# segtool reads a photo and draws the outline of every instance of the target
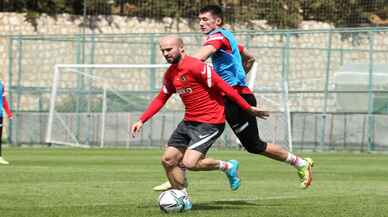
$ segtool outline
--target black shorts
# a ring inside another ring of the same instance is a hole
[[[225,124],[211,124],[195,122],[191,122],[181,121],[178,125],[172,134],[168,142],[168,146],[172,146],[173,147],[190,149],[198,151],[202,153],[202,154],[206,154],[209,149],[216,140],[222,133],[224,129]]]
[[[1,116],[0,119],[0,145],[2,141],[2,136],[3,122],[3,116]],[[0,157],[1,155],[1,147],[0,149]]]
[[[258,154],[266,150],[267,144],[266,142],[262,141],[259,135],[258,127],[256,117],[245,111],[240,107],[233,101],[226,97],[225,98],[225,109],[226,119],[233,131],[240,141],[242,145],[248,152]],[[257,104],[254,94],[240,94],[240,96],[246,100],[251,106],[256,106]]]

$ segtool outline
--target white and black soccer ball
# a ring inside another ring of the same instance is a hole
[[[181,190],[174,189],[170,189],[161,193],[158,200],[159,202],[159,206],[162,211],[167,213],[178,212],[183,212],[188,210],[191,209],[191,203],[190,199],[185,191]]]

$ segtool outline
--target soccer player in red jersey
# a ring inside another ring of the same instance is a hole
[[[176,36],[165,36],[160,41],[160,49],[167,62],[171,64],[164,75],[163,85],[159,93],[154,99],[136,123],[132,125],[131,130],[132,136],[136,136],[142,127],[144,123],[160,110],[173,93],[178,93],[185,107],[185,113],[183,121],[180,123],[172,134],[169,140],[161,161],[169,181],[174,189],[184,189],[185,180],[183,171],[180,165],[189,170],[199,171],[218,170],[224,171],[229,181],[232,190],[237,190],[240,185],[240,180],[238,176],[238,169],[239,165],[236,160],[225,161],[209,158],[205,158],[207,152],[211,146],[222,133],[224,129],[225,119],[223,93],[226,95],[244,110],[254,116],[265,118],[267,113],[261,111],[257,108],[248,104],[243,98],[216,74],[212,68],[208,65],[199,60],[185,54],[182,40]]]
[[[9,162],[5,160],[2,156],[2,142],[3,124],[3,107],[9,119],[12,119],[13,114],[12,113],[9,106],[8,102],[6,98],[4,85],[3,84],[1,80],[0,81],[0,92],[1,96],[0,101],[0,164],[9,164]]]
[[[197,53],[192,56],[205,62],[210,56],[215,71],[247,101],[251,105],[256,106],[257,102],[253,93],[247,86],[246,81],[246,75],[255,60],[252,55],[248,53],[246,49],[239,45],[231,32],[223,27],[223,12],[220,6],[214,5],[209,5],[200,9],[199,16],[199,25],[201,32],[207,36],[206,41]],[[226,120],[241,143],[241,144],[249,153],[263,155],[272,159],[285,162],[295,167],[300,179],[300,187],[307,188],[311,185],[312,179],[312,170],[313,162],[311,158],[303,158],[287,151],[279,145],[265,142],[260,139],[256,118],[244,111],[227,96],[225,96],[225,106]],[[167,182],[153,188],[155,190],[162,190],[170,185]]]

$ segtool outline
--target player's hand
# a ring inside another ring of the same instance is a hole
[[[13,114],[11,113],[8,117],[9,120],[12,120],[13,118]]]
[[[133,138],[136,137],[139,133],[143,125],[143,122],[139,120],[140,121],[138,121],[134,124],[132,125],[131,130],[131,134]]]
[[[269,113],[267,111],[263,111],[256,107],[253,106],[252,105],[248,111],[253,115],[262,119],[267,119],[268,116],[269,118]]]

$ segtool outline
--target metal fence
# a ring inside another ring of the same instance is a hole
[[[352,29],[339,29],[304,31],[290,31],[236,32],[236,36],[241,43],[254,54],[259,64],[259,69],[256,81],[255,94],[266,99],[280,99],[282,82],[286,81],[288,85],[288,100],[292,114],[292,128],[294,149],[323,150],[388,151],[388,145],[388,32],[388,28],[354,28]],[[81,63],[118,64],[151,64],[164,63],[158,47],[158,40],[163,34],[71,35],[29,36],[11,36],[1,39],[9,41],[4,49],[3,61],[9,78],[8,87],[16,115],[9,132],[12,144],[42,144],[45,133],[50,90],[54,65],[59,63],[66,64]],[[158,146],[168,138],[168,133],[174,126],[165,129],[163,133],[154,129],[160,129],[156,126],[145,132],[140,143]],[[198,49],[202,41],[202,35],[183,33],[181,35],[186,44],[186,49],[189,54]],[[149,82],[145,84],[148,89],[147,97],[152,96],[159,87],[160,78],[150,70],[147,74]],[[275,114],[279,111],[278,107],[273,107],[267,100],[261,100],[259,105]],[[233,139],[228,130],[221,144],[228,145]],[[171,108],[166,114],[180,109]],[[133,115],[135,116],[142,108],[138,108]],[[260,122],[261,126],[269,123]],[[174,118],[180,117],[177,112]],[[164,120],[168,122],[173,122],[169,119]],[[126,130],[126,126],[119,127]]]
[[[47,14],[54,17],[62,13],[83,16],[83,24],[85,28],[93,27],[93,22],[99,15],[106,15],[108,22],[114,18],[110,15],[115,15],[129,17],[136,17],[139,19],[148,19],[161,20],[166,17],[172,18],[179,22],[183,19],[193,20],[197,19],[199,9],[205,5],[210,4],[216,4],[221,6],[225,12],[225,18],[227,22],[234,25],[246,24],[252,28],[254,20],[265,20],[272,25],[281,29],[288,28],[297,28],[301,21],[311,20],[331,23],[337,27],[351,27],[387,25],[388,12],[386,0],[344,0],[340,1],[328,0],[307,1],[301,0],[191,0],[165,0],[161,1],[149,0],[83,0],[77,1],[71,0],[53,1],[37,0],[33,1],[27,0],[0,0],[0,12],[18,12],[26,13],[26,20],[35,25],[39,16],[43,14]]]

